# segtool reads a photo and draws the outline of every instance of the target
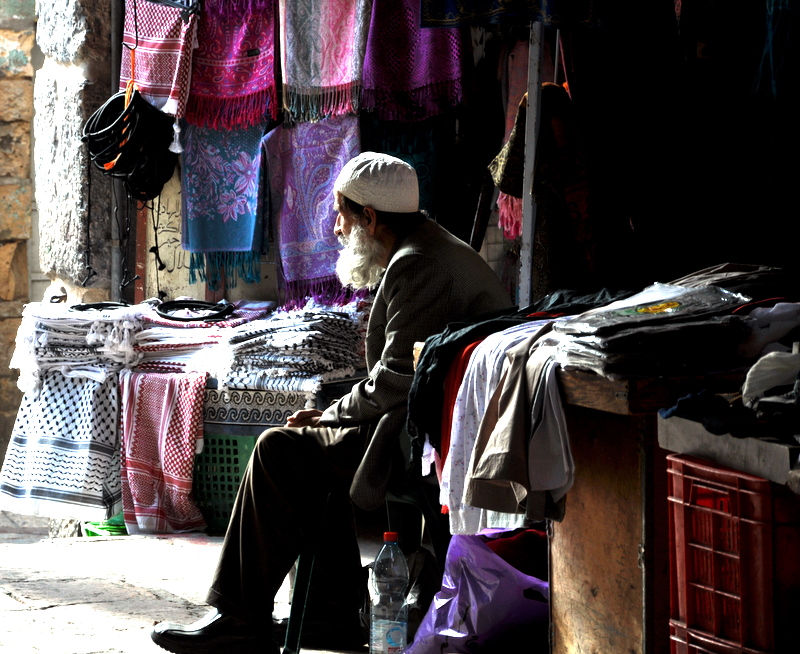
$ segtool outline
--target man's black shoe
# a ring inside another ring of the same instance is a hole
[[[162,622],[155,625],[151,633],[152,640],[160,647],[175,654],[279,654],[280,650],[274,641],[270,626],[265,629],[259,629],[251,624],[213,609],[205,616],[191,625],[183,625],[167,622]]]

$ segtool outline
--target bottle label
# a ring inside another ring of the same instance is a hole
[[[371,628],[370,649],[370,654],[401,654],[406,647],[406,642],[407,626],[405,622],[373,619]]]

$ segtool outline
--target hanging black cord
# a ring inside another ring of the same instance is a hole
[[[137,274],[130,276],[129,264],[130,258],[129,251],[131,227],[131,209],[132,203],[129,198],[126,204],[125,219],[125,227],[123,232],[119,220],[119,208],[116,182],[112,186],[112,192],[114,196],[114,215],[117,222],[119,235],[124,233],[124,238],[121,238],[118,245],[122,254],[122,274],[119,289],[120,293],[132,283],[141,277]]]
[[[87,275],[85,279],[79,284],[83,287],[86,287],[91,279],[98,274],[92,268],[90,259],[91,241],[91,211],[92,201],[91,192],[92,188],[91,179],[92,175],[91,164],[91,158],[88,154],[88,146],[87,149],[87,199],[86,222],[85,226],[86,232],[86,237],[84,253],[84,262]]]
[[[155,255],[156,265],[156,270],[155,274],[157,294],[160,299],[168,295],[161,289],[160,284],[159,271],[166,269],[166,265],[160,257],[160,252],[158,236],[161,214],[161,196],[159,195],[157,199],[157,209],[151,206],[148,209],[151,215],[153,230],[154,245],[148,250]]]

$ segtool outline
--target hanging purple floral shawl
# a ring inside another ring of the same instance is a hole
[[[235,287],[238,278],[248,283],[258,282],[260,275],[260,255],[266,244],[263,235],[262,205],[259,201],[259,190],[261,179],[263,125],[233,130],[218,130],[190,125],[183,131],[182,202],[182,248],[192,253],[190,260],[190,282],[194,284],[198,276],[207,283],[209,290],[218,290],[224,272],[227,288]]]
[[[266,137],[267,165],[272,195],[271,205],[273,221],[276,226],[282,271],[286,287],[286,303],[292,305],[307,297],[330,300],[343,292],[335,273],[339,244],[333,232],[335,220],[332,191],[333,183],[344,164],[360,152],[358,118],[354,116],[340,116],[313,123],[299,123],[293,127],[279,126]]]
[[[364,65],[361,103],[362,109],[375,111],[381,119],[409,122],[423,120],[440,114],[462,103],[468,82],[467,75],[473,66],[469,34],[459,28],[420,28],[420,4],[418,0],[374,0]]]
[[[198,27],[198,46],[193,55],[190,92],[186,115],[188,123],[219,129],[227,129],[250,126],[263,122],[268,117],[273,119],[277,118],[277,85],[275,77],[275,0],[205,0]]]
[[[314,121],[322,118],[358,112],[358,101],[370,14],[371,0],[280,0],[280,23],[284,109],[293,121]]]

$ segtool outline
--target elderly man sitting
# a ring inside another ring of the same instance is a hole
[[[416,170],[398,158],[366,151],[345,164],[334,185],[335,232],[344,246],[336,268],[342,283],[358,289],[377,287],[366,338],[367,377],[325,411],[305,410],[292,414],[285,427],[270,429],[261,434],[241,483],[207,601],[214,609],[193,625],[157,624],[151,635],[156,645],[175,653],[247,654],[279,651],[271,632],[271,617],[275,595],[302,548],[311,539],[326,540],[317,566],[336,599],[318,609],[319,615],[310,618],[331,625],[329,647],[336,647],[336,636],[359,630],[357,582],[362,568],[347,492],[356,504],[369,511],[383,504],[386,490],[405,476],[406,463],[400,443],[406,418],[408,396],[413,377],[413,344],[441,331],[450,322],[510,306],[509,298],[495,273],[473,249],[418,211],[419,191]],[[328,494],[346,499],[328,506],[331,529],[321,534],[316,520]]]

